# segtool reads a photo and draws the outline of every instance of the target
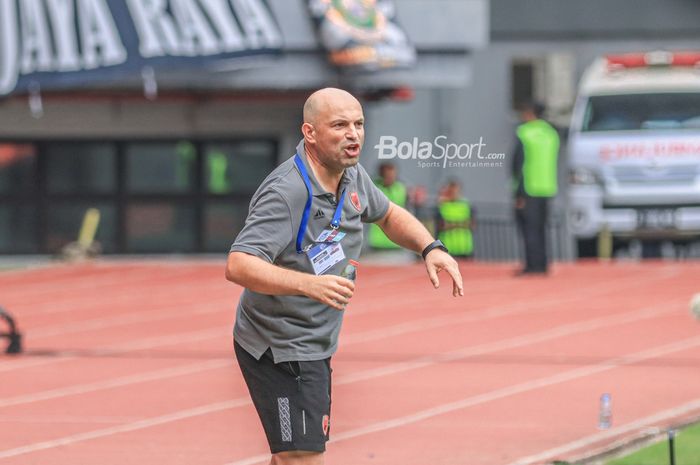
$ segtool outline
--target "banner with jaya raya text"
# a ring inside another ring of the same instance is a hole
[[[221,59],[232,59],[280,52],[283,42],[281,32],[266,0],[0,0],[0,96],[35,89],[60,89],[83,88],[97,82],[107,83],[161,69],[178,69],[207,70],[207,66]]]

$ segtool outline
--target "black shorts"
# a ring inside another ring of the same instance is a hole
[[[258,361],[238,344],[234,342],[236,356],[253,402],[260,418],[272,453],[287,451],[308,451],[323,452],[329,438],[331,395],[331,376],[330,357],[324,360],[274,363],[270,349]]]

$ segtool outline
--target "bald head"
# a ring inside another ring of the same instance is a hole
[[[360,106],[359,101],[353,95],[346,91],[341,89],[328,87],[316,91],[309,96],[304,105],[303,110],[303,119],[304,123],[309,123],[314,124],[318,119],[320,115],[328,111],[334,107],[341,105],[355,104]]]
[[[364,117],[361,104],[356,98],[346,91],[335,88],[324,88],[313,93],[306,101],[303,110],[304,123],[301,128],[304,137],[306,153],[310,159],[336,174],[341,173],[346,168],[357,164],[364,139]]]

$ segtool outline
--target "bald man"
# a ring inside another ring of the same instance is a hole
[[[438,273],[445,270],[451,279],[453,296],[463,296],[462,279],[456,263],[440,241],[436,241],[420,222],[405,210],[389,201],[358,162],[364,140],[364,115],[359,101],[345,90],[326,88],[313,93],[304,104],[302,138],[294,156],[283,163],[266,178],[253,196],[245,225],[231,247],[226,270],[227,279],[244,287],[238,306],[234,334],[234,346],[239,365],[264,428],[272,455],[271,464],[322,464],[331,421],[331,357],[336,350],[344,312],[354,293],[354,282],[340,275],[350,261],[359,259],[362,242],[362,223],[377,223],[392,241],[423,256],[430,281],[435,288],[439,287]]]

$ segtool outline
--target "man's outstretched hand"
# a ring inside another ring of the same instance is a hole
[[[425,259],[425,264],[430,280],[435,288],[439,288],[439,281],[438,274],[445,269],[452,279],[453,283],[453,296],[464,296],[463,285],[463,280],[456,261],[447,253],[439,249],[434,249],[428,253]]]

